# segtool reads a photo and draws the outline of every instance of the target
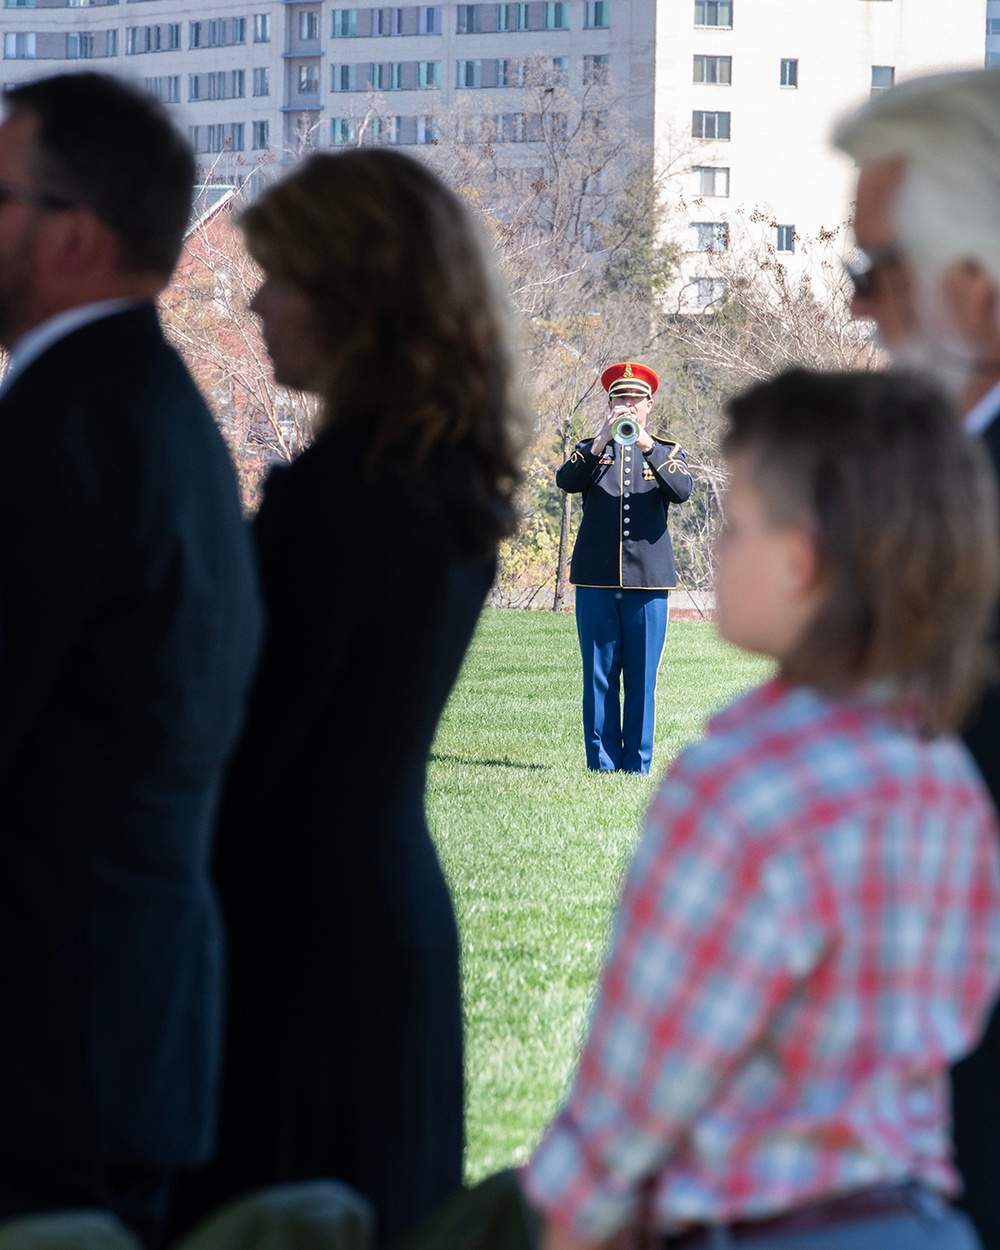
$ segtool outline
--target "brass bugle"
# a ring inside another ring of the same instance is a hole
[[[612,435],[615,442],[622,446],[631,446],[637,441],[640,433],[640,427],[637,421],[628,417],[622,417],[612,423]]]

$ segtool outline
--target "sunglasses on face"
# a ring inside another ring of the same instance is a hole
[[[879,273],[899,264],[903,257],[903,251],[896,245],[887,245],[865,251],[858,251],[856,260],[844,261],[844,269],[852,285],[854,297],[860,299],[873,299],[879,294]]]
[[[9,203],[18,202],[29,203],[53,211],[64,211],[79,207],[78,202],[57,194],[18,187],[8,183],[0,182],[0,208]]]

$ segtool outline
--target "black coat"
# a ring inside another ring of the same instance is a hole
[[[259,611],[253,562],[227,452],[208,411],[178,357],[164,342],[153,307],[143,306],[87,325],[49,347],[0,397],[0,929],[0,1171],[22,1168],[47,1174],[143,1164],[166,1168],[200,1162],[213,1145],[220,1037],[220,943],[217,910],[208,875],[210,840],[224,763],[237,734],[257,646]]]
[[[425,771],[435,730],[492,581],[493,559],[461,559],[446,522],[418,497],[404,499],[390,478],[365,480],[356,446],[327,432],[289,468],[272,473],[256,525],[269,629],[244,736],[229,775],[217,847],[218,882],[230,937],[230,1024],[219,1158],[185,1206],[189,1218],[254,1185],[330,1174],[348,1182],[375,1202],[381,1240],[397,1234],[460,1186],[463,1148],[463,1070],[458,938],[450,898],[428,830],[424,809]]]
[[[955,1154],[966,1190],[962,1203],[977,1227],[985,1250],[1000,1250],[1000,1005],[996,1006],[978,1048],[952,1069],[952,1087]],[[991,683],[963,736],[1000,812],[1000,681]],[[1000,413],[982,435],[1000,481]],[[1000,639],[1000,625],[995,634]]]
[[[593,438],[578,443],[568,461],[556,473],[558,488],[570,493],[583,492],[583,514],[571,562],[570,580],[575,586],[669,589],[676,585],[675,561],[668,526],[669,505],[683,502],[690,496],[693,483],[687,469],[685,453],[676,443],[654,438],[653,448],[644,456],[637,446],[622,447],[611,440],[598,458],[590,450]]]

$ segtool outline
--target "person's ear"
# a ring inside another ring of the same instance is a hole
[[[967,259],[953,263],[946,271],[941,282],[957,329],[965,341],[971,344],[986,344],[1000,336],[1000,287],[992,274],[975,260]]]
[[[59,278],[76,278],[83,274],[118,267],[120,250],[117,237],[112,229],[108,226],[89,207],[82,206],[52,214],[48,230],[47,249],[52,273]]]
[[[785,567],[787,584],[790,591],[795,597],[802,599],[810,597],[817,589],[821,580],[820,562],[814,537],[809,530],[799,527],[790,527],[784,532],[785,544]]]

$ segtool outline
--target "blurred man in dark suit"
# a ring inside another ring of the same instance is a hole
[[[877,97],[839,127],[834,141],[860,165],[854,227],[863,262],[854,272],[853,313],[876,322],[880,339],[897,361],[927,369],[950,391],[968,433],[982,437],[1000,475],[1000,70],[939,75],[911,80]],[[995,1011],[980,1047],[952,1070],[955,1157],[965,1183],[964,1205],[974,1221],[987,1250],[1000,1250],[1000,1011]],[[1000,684],[990,688],[964,737],[1000,808]]]
[[[0,972],[0,1216],[89,1205],[111,1208],[142,1233],[153,1235],[164,1217],[172,1170],[204,1161],[212,1146],[219,1042],[220,948],[217,913],[208,874],[211,831],[221,774],[241,718],[260,628],[255,579],[231,466],[213,421],[177,355],[163,340],[153,302],[173,271],[189,216],[194,169],[191,153],[158,105],[117,79],[82,73],[9,88],[0,136],[0,341],[12,354],[0,395]]]

